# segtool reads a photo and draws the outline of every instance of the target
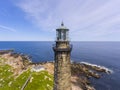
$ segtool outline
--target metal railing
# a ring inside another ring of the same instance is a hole
[[[57,47],[54,43],[53,46],[53,50],[56,51],[71,51],[73,46],[72,45],[71,43],[68,47],[64,48],[61,48]]]

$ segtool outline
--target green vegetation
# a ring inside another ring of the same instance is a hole
[[[7,65],[2,65],[4,66],[0,66],[0,90],[9,90],[9,85],[12,80],[13,82],[14,77],[13,79],[13,74],[10,70],[11,67]]]
[[[37,72],[33,72],[32,75],[31,79],[27,86],[26,86],[25,90],[31,90],[32,87],[34,90],[53,90],[53,76],[51,75],[46,71],[41,71],[40,73]]]
[[[26,71],[22,73],[22,74],[15,78],[12,71],[12,67],[8,65],[4,64],[3,66],[1,62],[2,60],[4,59],[0,58],[0,90],[20,90],[27,79],[30,75],[31,73],[31,78],[27,85],[26,86],[24,90],[52,90],[53,88],[53,75],[50,74],[46,71],[36,72],[32,72],[29,70]]]
[[[19,90],[23,87],[22,86],[25,82],[29,76],[30,72],[30,70],[23,72],[22,74],[15,79],[14,78],[13,82],[10,87],[12,90]]]

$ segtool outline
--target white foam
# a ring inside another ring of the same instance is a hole
[[[108,73],[113,73],[113,70],[107,68],[103,66],[98,65],[89,63],[87,62],[80,62],[80,63],[88,65],[97,67],[101,69],[103,69],[107,72],[106,73],[110,74]]]

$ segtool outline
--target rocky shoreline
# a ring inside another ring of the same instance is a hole
[[[102,68],[99,66],[81,62],[82,63],[72,62],[71,65],[71,73],[72,77],[71,78],[72,86],[72,90],[95,90],[95,89],[92,85],[89,79],[90,78],[94,78],[98,79],[101,78],[101,73],[105,73],[108,74],[112,72],[106,69],[107,68]],[[13,52],[15,51],[13,50],[0,50],[0,58],[4,58],[4,61],[0,61],[2,62],[2,65],[7,64],[11,66],[12,67],[13,67],[14,76],[16,77],[22,73],[23,72],[29,69],[30,68],[37,66],[43,66],[47,72],[48,71],[51,74],[53,75],[54,73],[54,62],[44,62],[36,63],[32,63],[29,57],[29,56],[22,54]]]

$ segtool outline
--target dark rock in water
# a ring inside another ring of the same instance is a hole
[[[0,55],[8,53],[10,53],[14,52],[14,49],[9,49],[11,50],[0,50]]]
[[[72,76],[74,76],[78,77],[78,79],[76,83],[81,83],[79,84],[82,89],[85,90],[94,90],[94,89],[91,85],[89,78],[94,78],[98,79],[101,78],[101,73],[107,73],[106,70],[107,72],[106,68],[103,68],[92,65],[81,63],[73,62],[71,65],[71,72]],[[88,89],[91,88],[93,89]]]

